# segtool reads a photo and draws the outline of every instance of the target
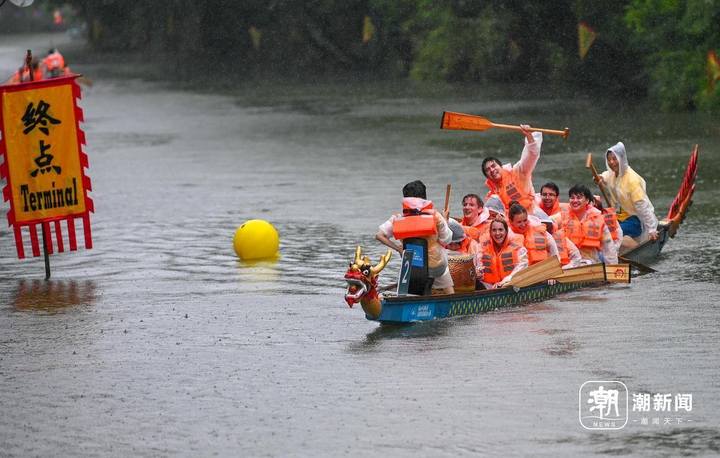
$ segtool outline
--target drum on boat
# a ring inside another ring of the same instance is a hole
[[[464,255],[452,255],[448,256],[448,265],[454,284],[454,289],[456,293],[461,292],[471,292],[475,290],[476,272],[474,262],[474,256],[470,254]]]

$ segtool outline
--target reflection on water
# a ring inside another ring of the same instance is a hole
[[[351,353],[362,353],[379,349],[383,343],[389,340],[400,339],[425,339],[429,342],[433,342],[439,337],[446,336],[453,326],[457,325],[460,319],[448,319],[446,320],[438,320],[408,324],[382,324],[366,335],[365,339],[359,342],[353,342],[347,347]]]
[[[96,286],[94,281],[90,280],[81,281],[69,280],[30,280],[22,279],[17,281],[15,291],[11,293],[11,306],[18,310],[24,311],[39,310],[51,312],[66,308],[77,306],[86,306],[93,305],[96,300]]]
[[[553,340],[551,344],[543,349],[544,352],[552,356],[567,357],[575,356],[577,352],[582,346],[574,337],[566,337]]]

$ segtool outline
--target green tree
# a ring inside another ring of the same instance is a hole
[[[683,109],[702,108],[715,111],[720,110],[720,85],[716,85],[713,91],[706,72],[707,51],[712,50],[720,50],[720,0],[631,0],[625,18],[627,23],[644,54],[644,61],[649,79],[649,93],[664,109]]]

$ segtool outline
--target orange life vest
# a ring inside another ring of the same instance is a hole
[[[35,81],[39,81],[44,79],[42,70],[39,68],[33,69],[33,80],[30,79],[30,72],[26,67],[21,70],[19,70],[13,75],[12,79],[11,84],[25,82]]]
[[[532,188],[523,193],[523,189],[521,185],[517,172],[501,168],[501,182],[499,186],[493,181],[487,178],[486,184],[489,189],[486,199],[493,194],[497,194],[507,210],[511,201],[517,201],[531,214],[535,204],[535,194]]]
[[[480,230],[478,230],[478,228],[470,226],[462,226],[464,231],[467,238],[472,239],[476,241],[479,241],[481,234]]]
[[[528,225],[526,231],[523,233],[515,232],[523,237],[523,244],[528,252],[528,260],[529,266],[544,260],[548,257],[547,248],[546,229],[544,225],[539,226],[532,226]]]
[[[469,226],[463,225],[463,228],[467,236],[480,243],[482,237],[489,234],[490,221],[488,220],[480,224],[475,226]]]
[[[483,268],[483,282],[494,284],[501,281],[514,270],[519,262],[519,251],[522,247],[522,241],[519,236],[513,236],[508,234],[503,245],[498,252],[495,249],[495,244],[490,240],[484,240],[481,257]]]
[[[553,231],[552,235],[556,243],[558,250],[558,255],[560,259],[561,264],[565,265],[569,264],[570,260],[569,251],[565,234],[564,230],[559,229]]]
[[[403,198],[403,214],[393,221],[393,237],[399,240],[407,238],[432,236],[437,234],[437,228],[435,220],[435,212],[432,201],[416,198]]]
[[[539,206],[548,216],[550,216],[560,212],[561,211],[559,199],[556,199],[552,208],[548,210],[549,209],[546,209],[541,199]]]
[[[616,212],[614,208],[606,208],[602,211],[605,223],[609,230],[613,240],[616,242],[619,240],[619,225],[617,216]]]
[[[8,84],[19,84],[21,81],[21,75],[19,70],[17,71],[16,71],[8,81]]]
[[[589,204],[587,205],[584,220],[580,222],[575,213],[568,209],[563,209],[562,227],[565,229],[567,236],[579,249],[586,248],[598,249],[601,247],[603,231],[605,224],[603,216],[599,210]]]

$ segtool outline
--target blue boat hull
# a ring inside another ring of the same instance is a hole
[[[375,319],[367,315],[367,319],[384,323],[408,323],[446,318],[456,316],[482,313],[504,307],[517,305],[540,301],[553,297],[559,294],[595,284],[602,284],[595,282],[578,282],[574,283],[558,283],[554,285],[541,284],[518,289],[508,288],[479,291],[468,293],[448,295],[387,297],[383,299],[381,315]]]

